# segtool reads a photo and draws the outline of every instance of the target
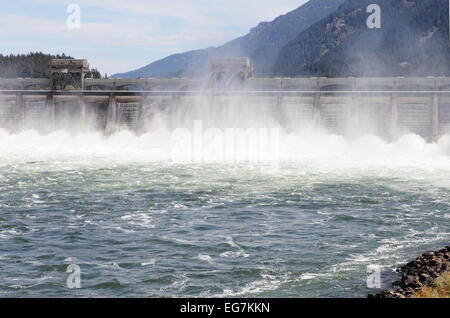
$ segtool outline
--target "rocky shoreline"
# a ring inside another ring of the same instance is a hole
[[[382,291],[374,295],[369,295],[368,298],[411,298],[425,286],[432,286],[434,280],[443,273],[450,271],[450,245],[438,251],[427,252],[397,270],[398,272],[402,273],[401,279],[393,283],[393,289]]]

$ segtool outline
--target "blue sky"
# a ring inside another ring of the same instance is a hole
[[[47,53],[64,53],[80,58],[87,58],[92,66],[97,67],[101,72],[110,74],[132,70],[171,54],[196,49],[220,45],[236,37],[244,35],[261,21],[271,21],[276,17],[300,6],[308,0],[70,0],[14,0],[3,2],[0,16],[3,26],[0,30],[0,53],[5,54],[27,53],[31,51],[41,51]],[[77,4],[81,9],[81,29],[69,29],[65,23],[69,15],[66,8],[70,4]]]

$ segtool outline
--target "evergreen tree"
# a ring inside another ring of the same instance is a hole
[[[55,55],[45,54],[41,52],[32,53],[32,51],[31,53],[18,55],[0,55],[0,77],[5,78],[15,78],[19,77],[26,78],[50,78],[50,68],[52,59],[68,59],[73,58],[62,53],[61,55]],[[94,78],[101,78],[101,73],[95,68],[94,73]]]

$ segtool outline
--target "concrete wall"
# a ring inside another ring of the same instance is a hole
[[[450,78],[444,77],[436,77],[414,78],[393,77],[391,78],[248,78],[243,85],[248,90],[263,91],[323,91],[332,90],[381,91],[391,90],[401,91],[420,90],[418,91],[443,90],[450,90]],[[83,87],[87,90],[95,89],[120,90],[129,87],[139,90],[150,90],[155,91],[162,90],[171,91],[204,90],[209,88],[209,79],[195,78],[148,78],[146,79],[85,79]],[[38,87],[41,89],[50,89],[52,82],[48,79],[32,79],[28,78],[6,79],[0,78],[0,89],[30,89]]]
[[[183,117],[187,121],[205,117],[205,124],[211,126],[222,124],[234,127],[241,125],[268,125],[279,124],[290,131],[314,126],[337,134],[372,133],[391,140],[404,133],[416,133],[432,141],[446,133],[450,133],[450,78],[424,78],[249,78],[245,84],[245,90],[236,92],[210,90],[203,79],[89,79],[85,81],[86,91],[51,91],[46,88],[50,81],[41,79],[0,79],[0,126],[14,131],[31,128],[41,130],[86,128],[104,130],[109,134],[121,128],[142,132],[148,130],[146,123],[157,113],[175,128],[180,122],[175,117]],[[255,121],[244,123],[242,119],[254,116]],[[239,112],[252,113],[243,115],[239,119]],[[208,117],[205,111],[210,112]]]
[[[346,135],[353,134],[375,134],[387,139],[391,139],[406,133],[414,133],[434,141],[440,136],[450,132],[450,94],[439,95],[432,93],[422,93],[414,97],[409,94],[402,95],[397,93],[389,94],[383,93],[365,96],[346,94],[320,94],[270,95],[264,94],[238,95],[228,94],[220,96],[208,95],[181,95],[175,94],[122,96],[118,93],[110,93],[110,96],[57,95],[29,95],[25,93],[16,95],[1,95],[0,100],[0,127],[14,131],[24,129],[50,130],[55,129],[79,129],[84,126],[101,130],[109,128],[111,132],[120,129],[128,129],[136,131],[149,130],[145,125],[157,112],[165,120],[173,120],[173,125],[177,125],[173,114],[178,112],[176,116],[183,116],[190,120],[205,118],[205,124],[212,126],[225,122],[233,127],[252,125],[269,126],[278,124],[290,131],[312,127],[319,127],[331,133]],[[255,121],[244,124],[239,115],[240,111],[243,118],[253,117]],[[206,117],[205,110],[210,112]]]

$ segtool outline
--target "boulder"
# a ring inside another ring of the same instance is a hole
[[[409,288],[416,288],[421,286],[421,284],[418,277],[416,276],[408,276],[404,281],[404,282],[403,286]]]
[[[429,252],[425,253],[422,255],[425,259],[429,259],[433,258],[434,254],[434,252]]]
[[[435,267],[441,264],[442,262],[439,258],[435,258],[431,260],[430,259],[429,265]]]
[[[426,273],[421,273],[419,279],[421,284],[426,285],[430,284],[431,282],[432,284],[432,280],[431,276]]]
[[[396,272],[402,273],[401,279],[394,282],[392,286],[398,288],[395,290],[388,290],[382,291],[374,295],[369,295],[369,298],[405,298],[412,297],[425,286],[431,286],[436,278],[442,273],[450,270],[450,246],[449,246],[434,252],[427,252],[416,258],[416,259],[397,269]]]

